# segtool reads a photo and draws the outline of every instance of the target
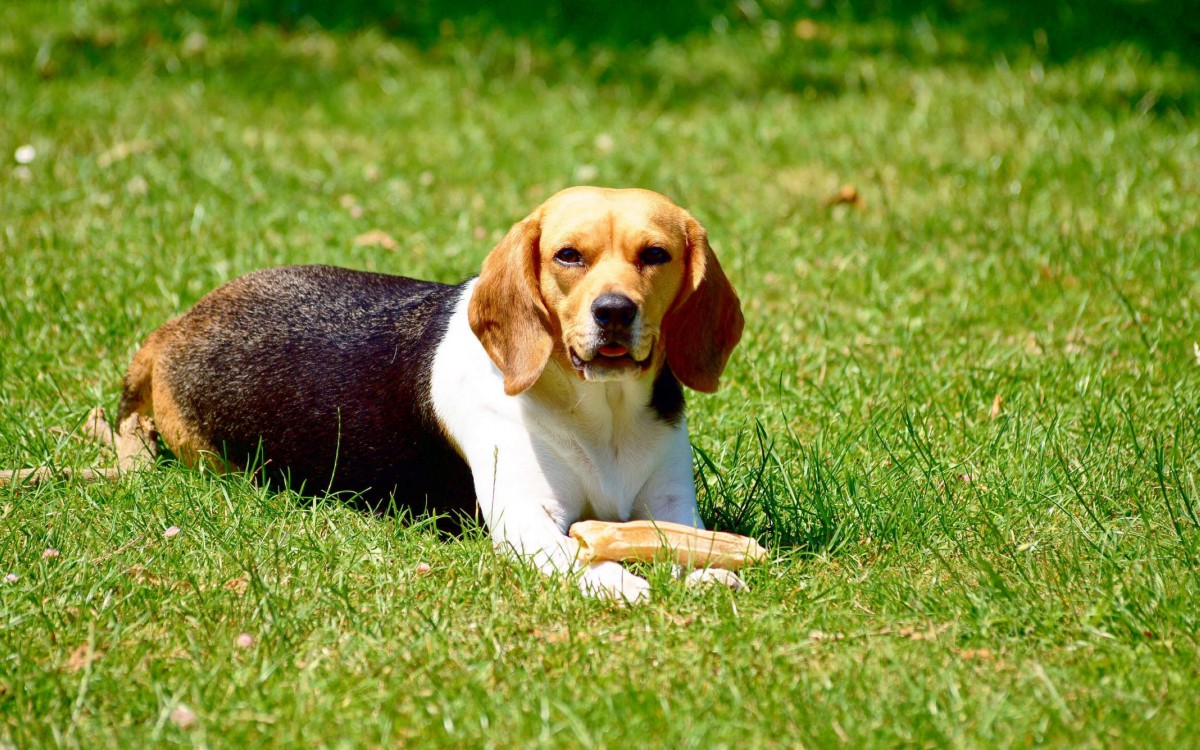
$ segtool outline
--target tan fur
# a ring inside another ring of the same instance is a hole
[[[155,363],[161,352],[163,341],[170,336],[174,329],[174,321],[169,321],[150,335],[134,355],[124,377],[122,398],[118,420],[131,413],[152,413],[151,398],[151,388]]]
[[[208,469],[223,470],[230,468],[217,458],[215,447],[201,437],[195,425],[183,415],[170,388],[171,378],[167,377],[170,364],[170,351],[177,347],[186,346],[190,331],[184,320],[178,318],[168,322],[150,335],[134,356],[126,374],[119,419],[125,419],[134,414],[153,418],[153,423],[164,442],[181,462],[192,468],[199,468],[203,463]],[[220,292],[213,296],[228,297],[224,292]]]
[[[688,242],[688,278],[665,322],[667,359],[678,379],[692,389],[711,393],[717,389],[720,376],[743,332],[744,322],[737,295],[721,267],[708,241],[706,230],[689,215],[684,219]]]
[[[709,245],[705,230],[690,214],[661,195],[650,191],[576,187],[559,192],[515,226],[486,259],[470,307],[470,325],[505,378],[505,390],[510,396],[525,391],[537,381],[550,357],[566,371],[574,372],[569,353],[583,349],[594,300],[611,291],[625,295],[639,307],[643,332],[638,349],[629,351],[634,360],[650,362],[654,372],[667,360],[680,381],[693,389],[711,392],[717,388],[719,377],[741,335],[743,326],[739,300]],[[670,252],[670,263],[643,267],[638,255],[653,244]],[[587,259],[583,267],[568,267],[554,261],[555,254],[566,246],[577,250]]]
[[[666,198],[650,191],[577,187],[559,192],[511,229],[486,258],[468,310],[470,327],[502,374],[508,395],[523,393],[538,381],[551,358],[567,373],[583,377],[572,364],[571,353],[584,348],[593,302],[611,291],[627,297],[639,307],[639,335],[628,351],[630,358],[656,374],[666,361],[682,384],[701,391],[713,391],[743,328],[739,300],[710,247],[705,230],[690,214]],[[173,379],[188,383],[189,372],[171,373],[171,351],[181,351],[245,292],[245,283],[232,282],[201,299],[187,316],[169,322],[150,335],[134,356],[126,374],[115,440],[117,468],[77,470],[73,475],[85,480],[109,478],[141,466],[155,458],[157,433],[185,465],[233,471],[178,404],[170,385]],[[16,481],[34,482],[71,472],[44,467],[0,473],[0,484]],[[555,262],[555,254],[568,245],[582,254],[586,262],[575,268]],[[641,253],[653,245],[669,251],[669,263],[642,264]],[[115,433],[100,414],[99,423],[91,419],[83,431],[103,441],[105,431]]]
[[[553,347],[552,326],[546,309],[537,290],[535,256],[539,235],[539,212],[535,212],[512,228],[485,260],[468,310],[470,326],[498,368],[504,373],[506,394],[515,395],[528,389],[541,375]]]
[[[158,378],[153,380],[151,388],[152,397],[146,405],[153,415],[155,423],[164,442],[181,462],[192,468],[204,467],[219,472],[235,469],[219,458],[217,448],[201,436],[196,426],[184,416],[176,401],[166,378]]]

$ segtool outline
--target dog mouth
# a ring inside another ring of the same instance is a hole
[[[643,371],[649,368],[651,357],[649,356],[642,360],[635,359],[626,346],[614,343],[609,343],[596,347],[591,357],[585,359],[575,349],[570,349],[570,357],[573,367],[586,379],[589,374],[605,374],[634,369]]]

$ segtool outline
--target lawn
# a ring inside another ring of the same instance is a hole
[[[425,2],[391,13],[363,0],[336,14],[270,2],[10,1],[0,4],[0,467],[101,465],[103,456],[73,435],[93,405],[115,408],[121,374],[143,336],[221,282],[265,265],[322,262],[454,282],[472,273],[508,226],[560,187],[583,183],[654,188],[691,210],[705,226],[744,303],[746,334],[716,395],[691,394],[688,407],[703,511],[712,524],[762,539],[773,560],[746,573],[751,592],[689,591],[652,566],[653,602],[631,609],[595,601],[496,555],[478,528],[447,541],[421,519],[365,515],[336,501],[264,490],[242,476],[205,476],[169,462],[115,483],[0,487],[0,647],[0,748],[190,746],[436,747],[1190,747],[1200,743],[1200,26],[1181,3],[1103,0],[1075,13],[1059,0],[987,6],[968,0],[906,11],[907,3],[699,3],[666,19],[659,35],[631,5],[581,27],[569,21],[577,1],[502,17]]]

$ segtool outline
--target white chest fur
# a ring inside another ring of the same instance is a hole
[[[466,308],[473,286],[469,286],[448,324],[447,332],[433,359],[431,395],[434,410],[447,433],[471,468],[481,511],[493,535],[518,536],[531,525],[548,518],[561,534],[573,521],[588,517],[610,520],[653,517],[697,523],[690,448],[685,422],[667,424],[649,407],[651,378],[591,383],[580,380],[551,362],[533,388],[515,397],[503,391],[503,377],[469,328]]]
[[[526,427],[536,436],[541,437],[553,463],[565,467],[558,484],[563,496],[560,502],[584,516],[608,520],[629,520],[639,496],[659,469],[666,456],[672,433],[686,430],[681,426],[671,426],[656,418],[648,406],[650,395],[648,377],[637,381],[584,382],[552,365],[530,392],[523,395],[522,410]]]

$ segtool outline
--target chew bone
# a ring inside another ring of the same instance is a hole
[[[766,550],[750,537],[723,532],[708,531],[670,522],[638,521],[623,523],[596,521],[582,521],[571,525],[569,535],[580,543],[579,558],[584,563],[606,560],[619,562],[630,561],[650,562],[665,559],[686,567],[701,568],[710,567],[736,571],[748,563],[766,559]]]

